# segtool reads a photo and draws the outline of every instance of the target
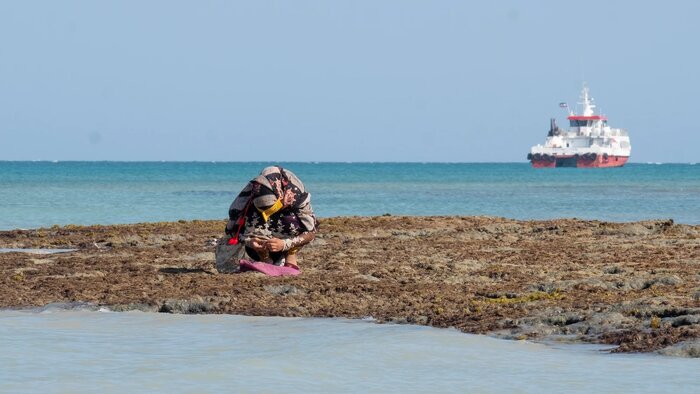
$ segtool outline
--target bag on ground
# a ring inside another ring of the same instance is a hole
[[[246,253],[244,244],[240,242],[234,245],[229,244],[230,236],[225,236],[218,241],[215,252],[216,264],[216,268],[219,273],[233,273],[239,271],[239,263],[241,259],[251,259]]]

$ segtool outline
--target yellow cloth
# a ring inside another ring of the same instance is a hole
[[[280,210],[283,206],[281,199],[278,199],[272,206],[264,210],[258,209],[261,213],[265,222],[267,222],[268,221],[270,216],[271,216]]]

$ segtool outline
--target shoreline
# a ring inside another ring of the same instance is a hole
[[[527,221],[490,217],[382,216],[321,218],[317,239],[300,252],[301,276],[276,278],[254,273],[218,274],[214,267],[214,240],[223,235],[224,220],[206,220],[95,226],[68,226],[26,230],[0,231],[0,248],[64,248],[78,251],[56,254],[0,253],[0,308],[32,308],[54,303],[85,302],[117,311],[140,310],[153,312],[231,314],[263,316],[373,318],[380,322],[420,324],[509,339],[550,340],[615,345],[613,352],[659,352],[669,355],[700,357],[700,225],[684,225],[665,220],[618,223],[571,219]]]

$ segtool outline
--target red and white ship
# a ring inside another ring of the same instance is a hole
[[[567,130],[557,127],[555,119],[551,119],[549,132],[544,144],[533,146],[527,157],[531,162],[534,168],[576,167],[583,168],[619,167],[624,165],[629,158],[631,150],[630,139],[626,130],[609,127],[607,123],[608,117],[594,114],[594,107],[593,100],[589,95],[588,87],[584,84],[582,96],[583,113],[579,115],[569,110],[568,118],[571,129]],[[560,103],[561,107],[568,108],[567,103]]]

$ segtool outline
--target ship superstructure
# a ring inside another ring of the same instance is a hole
[[[588,87],[584,84],[580,103],[584,109],[579,116],[572,111],[568,111],[568,117],[570,129],[562,129],[557,126],[554,117],[550,121],[550,129],[544,144],[533,146],[527,157],[531,162],[534,168],[575,167],[582,168],[617,167],[623,166],[629,158],[631,150],[630,139],[626,130],[610,127],[606,116],[595,114],[593,100],[590,96]],[[560,107],[569,108],[565,103],[560,103]]]

